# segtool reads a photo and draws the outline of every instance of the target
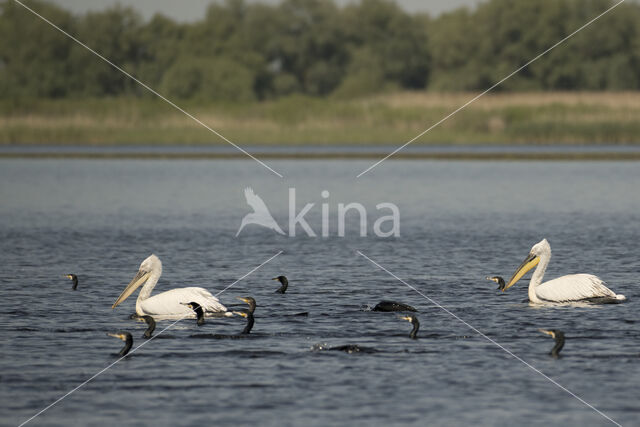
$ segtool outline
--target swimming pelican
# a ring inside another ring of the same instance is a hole
[[[120,339],[125,342],[125,345],[118,354],[119,356],[123,357],[128,354],[133,344],[133,340],[132,335],[128,332],[119,331],[118,333],[107,333],[107,335],[116,338]]]
[[[563,332],[559,330],[553,330],[537,329],[543,333],[549,335],[555,340],[555,344],[550,353],[554,358],[558,358],[559,354],[563,347],[565,342],[565,337]]]
[[[282,235],[285,234],[272,216],[263,200],[257,195],[254,192],[251,188],[247,187],[244,192],[247,204],[255,211],[248,214],[243,218],[240,226],[236,234],[236,238],[245,226],[251,224],[259,225],[273,230]]]
[[[151,293],[162,273],[162,264],[159,258],[152,254],[141,263],[138,272],[111,307],[114,308],[126,299],[139,287],[144,284],[136,301],[136,313],[140,316],[148,315],[169,318],[194,317],[194,312],[184,304],[194,301],[199,303],[207,313],[216,313],[226,316],[234,316],[210,292],[205,289],[197,287],[177,288],[152,296]]]
[[[272,279],[273,280],[277,280],[281,283],[281,287],[276,290],[275,293],[284,294],[285,294],[286,291],[288,287],[288,279],[284,276],[281,275]]]
[[[530,253],[517,269],[507,284],[502,290],[503,292],[512,286],[528,271],[537,266],[531,278],[528,291],[529,301],[533,303],[582,301],[606,303],[618,303],[627,299],[624,295],[616,294],[607,287],[604,281],[596,276],[588,274],[577,274],[563,276],[543,283],[542,280],[551,257],[551,250],[548,240],[544,239],[531,248]]]

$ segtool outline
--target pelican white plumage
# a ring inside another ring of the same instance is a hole
[[[136,303],[136,313],[140,316],[148,315],[169,318],[194,317],[193,311],[185,305],[193,301],[199,303],[206,313],[233,316],[218,299],[205,289],[196,287],[177,288],[152,296],[151,293],[162,273],[162,263],[156,255],[152,254],[141,263],[138,272],[111,307],[114,308],[126,299],[139,287],[144,284],[138,296]]]
[[[259,225],[273,230],[280,234],[284,235],[285,234],[272,216],[263,200],[257,195],[254,192],[251,188],[247,187],[244,192],[247,204],[255,211],[248,214],[243,218],[240,226],[236,234],[236,238],[245,226],[251,224]]]
[[[542,280],[551,257],[551,249],[548,240],[544,239],[532,247],[528,256],[517,269],[503,290],[504,291],[512,286],[528,271],[537,266],[531,278],[528,292],[530,303],[557,303],[581,301],[608,303],[616,303],[626,301],[625,295],[616,294],[607,287],[605,282],[596,276],[588,274],[577,274],[563,276],[543,283]]]

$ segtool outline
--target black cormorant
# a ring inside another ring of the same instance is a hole
[[[393,301],[383,300],[374,307],[371,311],[386,312],[393,312],[404,311],[417,312],[418,310],[413,307],[403,303]]]
[[[554,358],[558,358],[560,352],[564,346],[565,340],[564,332],[555,329],[551,330],[539,329],[539,331],[550,336],[555,339],[555,344],[550,353]]]
[[[128,354],[133,344],[133,340],[132,335],[128,332],[120,331],[116,333],[107,333],[107,335],[116,338],[120,339],[125,342],[125,345],[118,354],[118,355],[122,357]]]
[[[288,280],[285,276],[281,275],[272,279],[273,280],[277,280],[281,283],[281,287],[275,291],[275,293],[284,294],[286,291],[288,287]]]
[[[506,284],[503,278],[499,276],[487,276],[486,279],[490,281],[492,281],[498,284],[500,286],[496,289],[503,291],[506,285]]]
[[[143,322],[147,324],[148,326],[144,333],[143,338],[151,338],[154,331],[156,327],[156,323],[152,316],[146,315],[143,316],[135,315],[135,319],[139,322]]]
[[[185,305],[191,309],[196,313],[197,322],[196,322],[198,326],[202,326],[205,322],[204,316],[204,312],[201,306],[196,302],[191,302],[189,303],[183,303],[183,305]]]
[[[78,285],[78,279],[76,275],[74,274],[66,274],[65,277],[71,280],[72,280],[73,283],[72,290],[76,290]]]
[[[418,318],[414,315],[409,315],[411,316],[404,316],[400,317],[401,319],[409,321],[413,326],[413,328],[410,334],[410,338],[415,339],[417,338],[417,335],[420,325]]]

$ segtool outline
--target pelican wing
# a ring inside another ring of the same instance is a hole
[[[266,214],[270,216],[269,211],[266,205],[262,199],[257,195],[254,192],[249,186],[245,190],[245,197],[248,205],[257,213],[262,214]]]
[[[182,303],[196,302],[201,305],[206,313],[215,312],[227,312],[226,307],[220,303],[218,299],[205,289],[197,287],[188,287],[184,288],[178,288],[163,292],[143,300],[140,304],[144,314],[160,316],[188,315],[193,318],[193,311]]]
[[[535,288],[536,295],[543,300],[559,302],[583,300],[585,299],[607,297],[616,298],[616,294],[607,287],[605,282],[596,276],[587,274],[577,274],[573,275],[567,275],[542,283]]]

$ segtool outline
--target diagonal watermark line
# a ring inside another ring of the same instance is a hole
[[[187,314],[172,323],[150,338],[131,350],[127,355],[119,358],[68,392],[20,424],[19,427],[22,427],[48,410],[63,400],[106,371],[125,358],[156,338],[182,320],[183,320],[191,315]],[[221,294],[274,259],[275,258],[283,253],[282,250],[277,253],[239,278],[219,292],[214,295],[217,296]]]
[[[590,25],[624,2],[626,0],[621,0],[609,8],[574,31],[521,66],[481,93],[477,95],[455,110],[444,117],[434,124],[381,159],[356,176],[359,178],[418,139],[465,108],[469,105],[507,80],[534,62]]]
[[[144,88],[158,97],[220,138],[279,177],[283,179],[283,175],[279,173],[263,162],[206,124],[199,119],[147,85],[105,57],[58,26],[32,9],[27,6],[19,0],[13,0],[18,4],[60,32],[101,59],[105,62],[131,79]]]
[[[357,249],[356,253],[370,262],[420,295],[424,298],[456,319],[490,342],[546,379],[573,397],[599,414],[615,425],[622,426],[620,424],[604,413],[580,397],[521,358],[461,318],[452,312],[399,277]]]

